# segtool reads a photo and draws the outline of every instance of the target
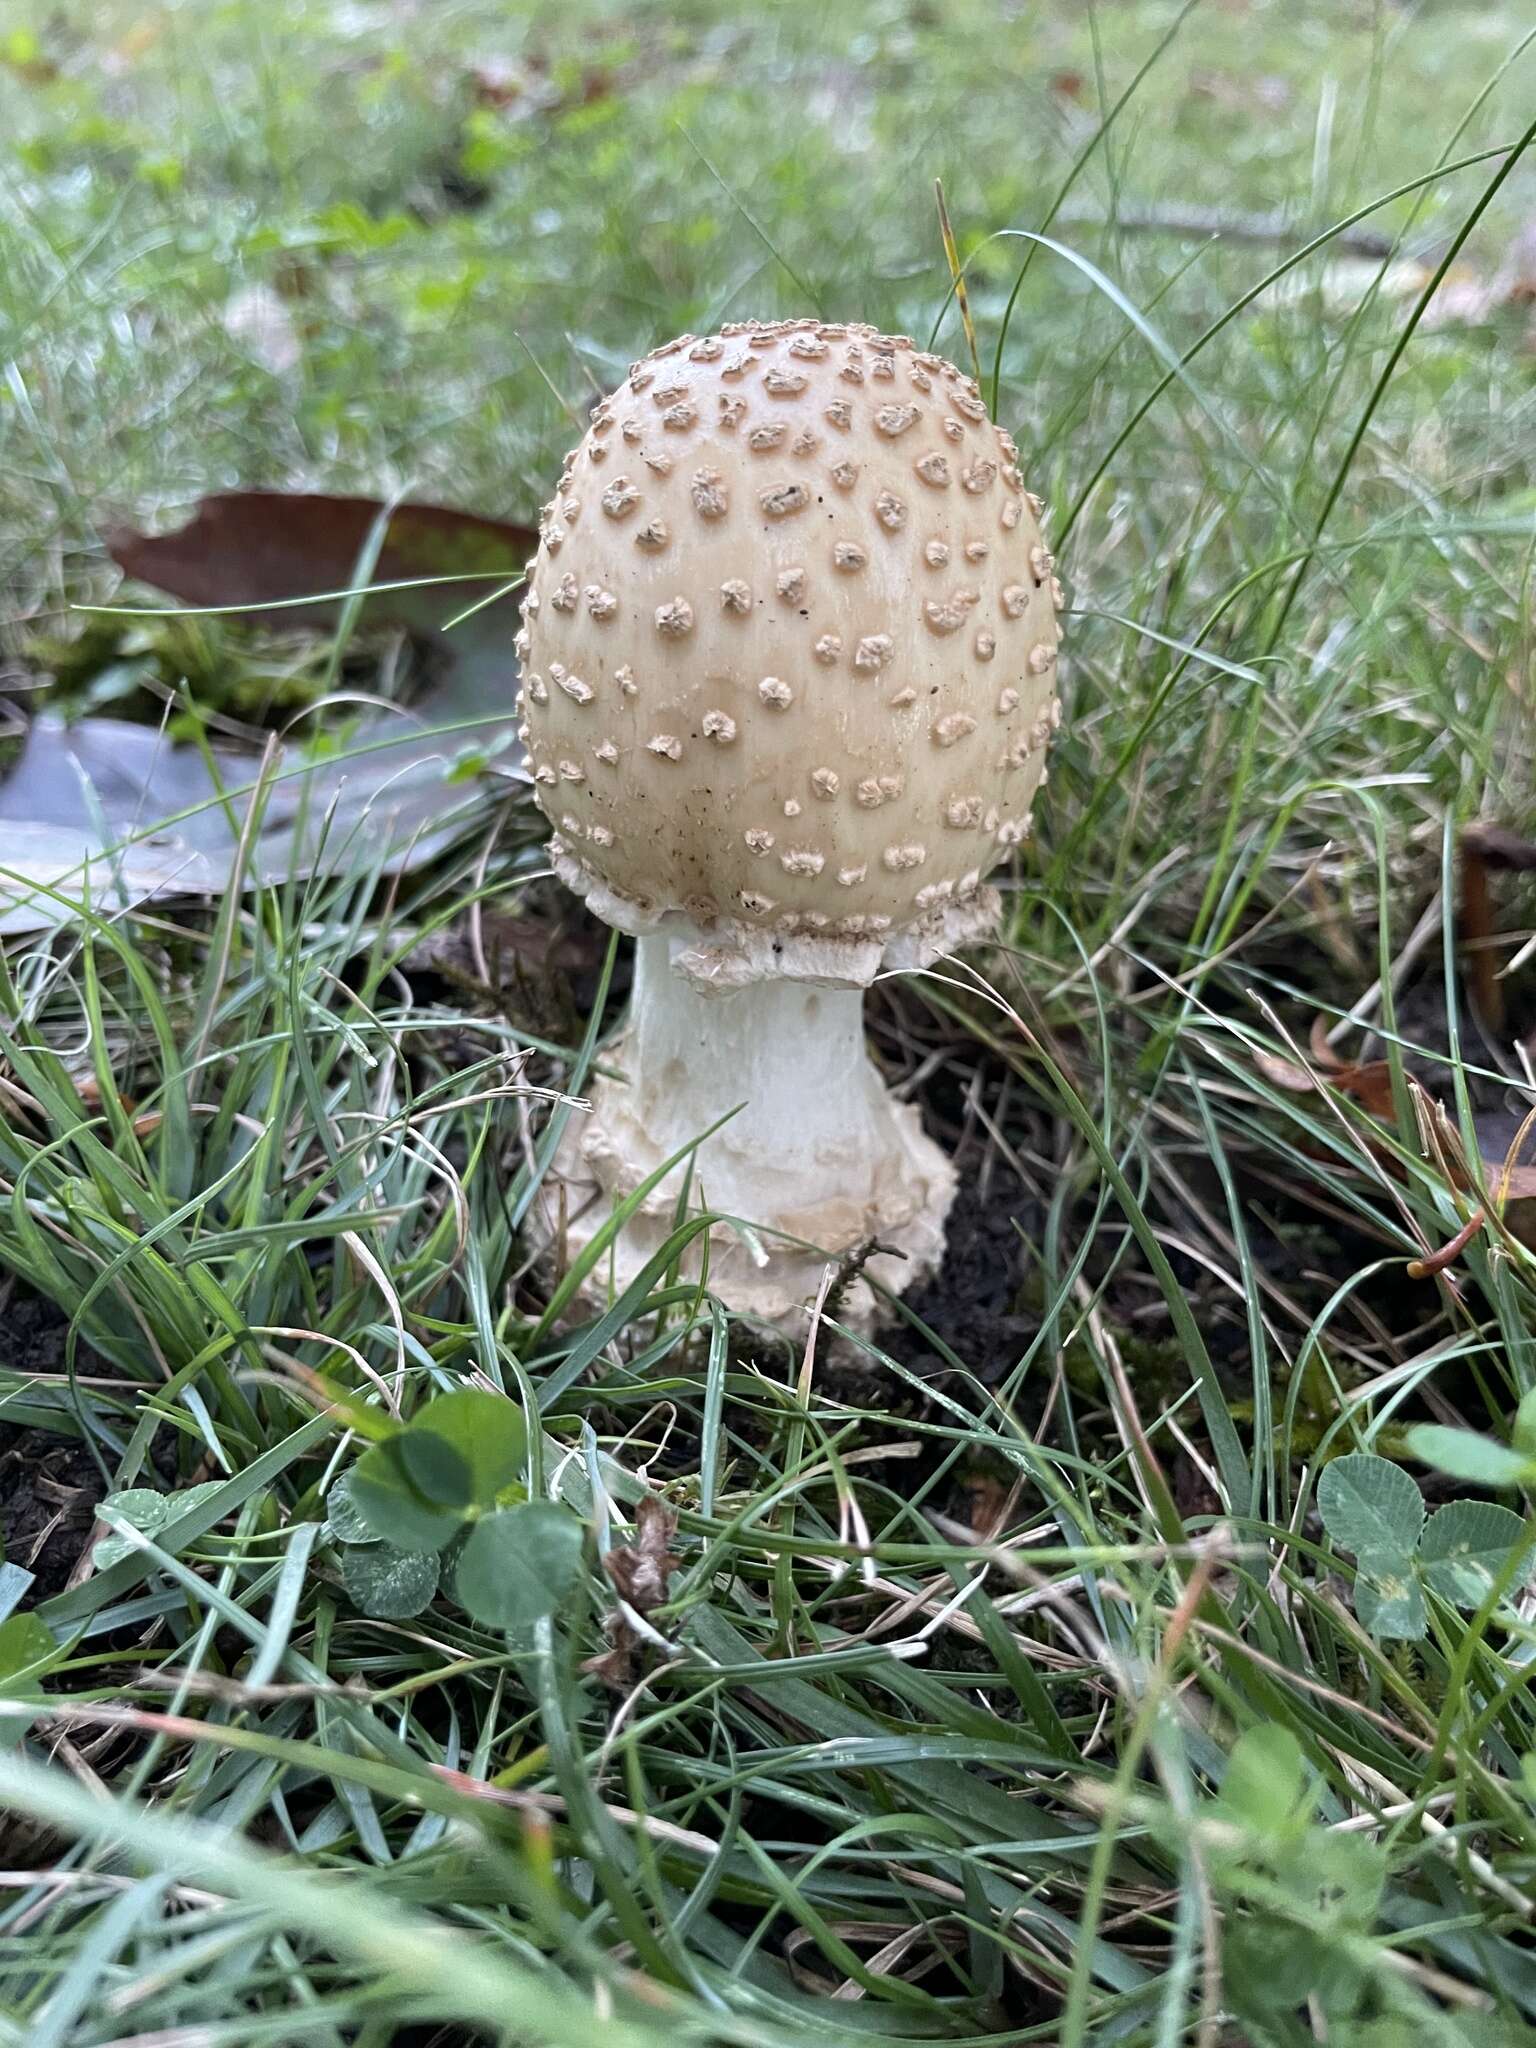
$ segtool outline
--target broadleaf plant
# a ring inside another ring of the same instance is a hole
[[[146,1487],[135,1487],[108,1494],[101,1503],[103,1509],[111,1510],[141,1533],[153,1537],[222,1489],[223,1481],[214,1479],[180,1491],[165,1493]],[[117,1533],[110,1533],[99,1538],[94,1547],[93,1557],[96,1570],[104,1570],[131,1554],[135,1548],[132,1537]]]
[[[461,1603],[474,1618],[484,1624],[510,1630],[525,1630],[546,1616],[557,1613],[574,1589],[581,1567],[583,1544],[582,1526],[570,1512],[554,1502],[532,1501],[493,1512],[476,1523],[455,1569],[454,1586]]]
[[[364,1612],[378,1619],[409,1619],[425,1611],[438,1589],[440,1570],[437,1554],[401,1551],[381,1542],[346,1546],[343,1551],[343,1578],[349,1595]]]
[[[1469,1430],[1434,1424],[1420,1424],[1407,1431],[1407,1444],[1414,1456],[1448,1475],[1473,1483],[1505,1488],[1523,1485],[1536,1487],[1536,1387],[1526,1392],[1516,1407],[1509,1446]]]
[[[1355,1610],[1362,1626],[1383,1640],[1419,1640],[1427,1631],[1426,1588],[1457,1607],[1469,1610],[1480,1606],[1498,1585],[1509,1595],[1536,1575],[1536,1536],[1515,1512],[1496,1504],[1475,1500],[1451,1501],[1426,1519],[1423,1504],[1414,1480],[1398,1466],[1372,1453],[1349,1453],[1326,1465],[1318,1483],[1318,1508],[1331,1540],[1356,1556]],[[1468,1432],[1437,1431],[1439,1435],[1465,1436],[1469,1444],[1485,1443]],[[1504,1447],[1488,1442],[1487,1449],[1504,1452]]]
[[[437,1396],[405,1427],[372,1446],[332,1486],[327,1501],[329,1532],[341,1548],[343,1582],[358,1607],[379,1619],[407,1619],[426,1610],[442,1582],[449,1585],[462,1608],[480,1624],[503,1630],[522,1629],[559,1609],[574,1588],[581,1566],[584,1537],[580,1521],[559,1503],[525,1498],[527,1427],[516,1403],[485,1388],[470,1387]],[[449,1572],[443,1555],[452,1547],[455,1560]]]

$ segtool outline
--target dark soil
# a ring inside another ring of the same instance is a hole
[[[0,1418],[0,1546],[6,1560],[34,1573],[36,1582],[29,1592],[29,1603],[62,1590],[91,1535],[96,1504],[106,1490],[100,1470],[84,1446],[68,1437],[38,1428],[10,1425]],[[0,1363],[16,1371],[55,1372],[62,1369],[68,1317],[52,1303],[15,1283],[0,1282]],[[103,1369],[93,1353],[81,1351],[81,1370],[92,1373]]]
[[[911,1313],[985,1383],[994,1384],[1012,1370],[1040,1328],[1040,1317],[1020,1302],[1026,1281],[1026,1246],[1039,1238],[1045,1220],[1038,1203],[1018,1185],[999,1186],[997,1176],[984,1198],[961,1161],[962,1178],[948,1222],[944,1260],[938,1273],[905,1298]],[[905,1322],[885,1331],[881,1345],[893,1357],[924,1377],[950,1370],[949,1362],[921,1330]]]
[[[0,1510],[4,1517],[4,1551],[6,1559],[34,1573],[36,1581],[28,1600],[40,1600],[66,1588],[71,1571],[89,1541],[95,1518],[95,1506],[106,1489],[96,1464],[85,1449],[69,1439],[36,1429],[13,1429],[0,1424]]]

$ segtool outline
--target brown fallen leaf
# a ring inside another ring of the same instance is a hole
[[[636,1509],[636,1535],[634,1545],[612,1548],[605,1561],[605,1571],[621,1596],[641,1614],[648,1614],[666,1602],[669,1576],[679,1561],[667,1548],[676,1528],[676,1516],[654,1495],[645,1495]]]
[[[359,567],[386,507],[372,498],[245,490],[201,499],[188,523],[173,532],[153,537],[123,529],[108,534],[109,551],[125,572],[190,606],[261,607],[261,623],[322,632],[341,620],[345,600],[302,601],[357,586]],[[435,722],[446,725],[463,716],[514,715],[516,589],[538,539],[535,530],[440,506],[406,503],[393,509],[356,617],[358,626],[401,626],[430,654]]]
[[[1536,1143],[1531,1136],[1534,1112],[1518,1115],[1509,1109],[1495,1108],[1475,1113],[1474,1120],[1483,1165],[1491,1193],[1507,1202],[1536,1200],[1536,1163],[1522,1163],[1527,1154],[1536,1155]]]
[[[264,623],[323,631],[343,618],[343,600],[325,594],[351,590],[382,518],[388,524],[356,619],[406,629],[427,657],[411,667],[425,685],[354,718],[346,744],[334,751],[312,745],[311,727],[285,738],[250,858],[241,870],[248,883],[316,872],[371,846],[385,875],[430,861],[484,815],[505,783],[527,779],[515,738],[518,672],[513,595],[536,537],[528,529],[436,506],[384,507],[374,500],[262,491],[220,494],[203,501],[183,528],[160,537],[119,530],[110,543],[121,567],[190,607],[257,608]],[[256,764],[242,751],[166,744],[153,726],[90,716],[70,726],[46,710],[29,724],[18,750],[6,731],[0,769],[0,932],[46,929],[68,917],[86,864],[111,847],[115,887],[126,901],[217,894],[233,871]]]
[[[1282,1057],[1262,1052],[1255,1055],[1255,1065],[1272,1084],[1287,1092],[1302,1094],[1315,1092],[1320,1078],[1337,1091],[1357,1101],[1373,1116],[1389,1120],[1394,1114],[1391,1086],[1391,1068],[1385,1060],[1360,1064],[1345,1062],[1327,1042],[1325,1022],[1320,1018],[1315,1021],[1310,1038],[1310,1049],[1315,1066],[1312,1070]]]
[[[322,627],[334,622],[340,607],[302,602],[321,593],[350,590],[376,523],[387,508],[372,498],[254,490],[215,494],[201,500],[185,526],[155,537],[124,528],[107,533],[108,550],[124,572],[194,606],[275,607],[264,615],[274,624]],[[410,590],[382,590],[365,601],[369,618],[388,617],[421,631],[436,632],[500,580],[516,578],[538,543],[534,530],[441,506],[406,503],[389,512],[387,529],[369,583],[416,583]],[[477,580],[422,583],[432,577]],[[503,617],[497,632],[510,638]]]
[[[609,1550],[603,1566],[620,1599],[637,1613],[645,1617],[666,1602],[670,1575],[680,1561],[668,1548],[676,1527],[676,1516],[654,1495],[644,1495],[636,1507],[634,1543]],[[631,1682],[635,1654],[642,1640],[618,1607],[606,1617],[603,1626],[610,1645],[608,1651],[583,1663],[582,1669],[615,1689],[624,1689]]]
[[[1457,1192],[1468,1193],[1479,1187],[1488,1191],[1494,1213],[1506,1230],[1523,1244],[1536,1250],[1536,1164],[1523,1164],[1524,1154],[1536,1151],[1536,1109],[1522,1116],[1501,1107],[1476,1111],[1473,1120],[1479,1154],[1477,1171],[1470,1168],[1459,1127],[1438,1098],[1409,1076],[1407,1086],[1417,1117],[1423,1154],[1439,1166]],[[1351,1098],[1376,1120],[1389,1124],[1395,1117],[1389,1062],[1348,1063],[1327,1043],[1325,1019],[1317,1017],[1308,1036],[1313,1068],[1261,1050],[1254,1055],[1255,1068],[1273,1085],[1289,1093],[1314,1093],[1323,1085]],[[1480,1206],[1448,1245],[1416,1262],[1415,1278],[1445,1271],[1473,1239],[1487,1218]],[[1397,1171],[1397,1161],[1385,1146],[1371,1150],[1390,1171]]]

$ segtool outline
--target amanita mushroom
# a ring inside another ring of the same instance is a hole
[[[864,1044],[861,991],[882,967],[917,967],[990,928],[999,905],[984,876],[1024,835],[1059,706],[1055,691],[1060,591],[1010,436],[993,425],[974,382],[941,357],[865,327],[797,319],[678,338],[633,367],[625,386],[598,406],[544,516],[523,607],[524,735],[558,873],[601,918],[639,938],[630,1017],[604,1061],[626,1077],[595,1087],[592,1110],[557,1161],[578,1246],[658,1164],[740,1106],[695,1154],[694,1200],[756,1229],[718,1228],[710,1246],[710,1284],[733,1307],[779,1320],[803,1306],[831,1256],[875,1237],[905,1257],[874,1256],[867,1269],[899,1292],[937,1264],[956,1175],[911,1108],[893,1101]],[[622,1285],[674,1227],[680,1169],[624,1228],[615,1260]]]

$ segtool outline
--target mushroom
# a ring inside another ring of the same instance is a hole
[[[867,327],[795,319],[678,338],[633,367],[624,386],[598,405],[543,517],[523,607],[524,734],[557,872],[602,919],[639,939],[630,1015],[606,1062],[627,1078],[603,1082],[555,1165],[567,1183],[568,1242],[587,1243],[616,1200],[733,1110],[695,1154],[694,1198],[753,1229],[719,1226],[710,1243],[710,1285],[734,1308],[789,1319],[814,1291],[828,1256],[879,1239],[868,1270],[899,1292],[937,1265],[956,1173],[909,1107],[893,1100],[864,1045],[861,993],[882,967],[918,967],[992,927],[999,903],[984,877],[1023,838],[1059,706],[1055,691],[1060,590],[1011,438],[991,423],[975,383],[941,357]],[[674,1228],[678,1175],[651,1192],[620,1238],[616,1277],[630,1278]]]

